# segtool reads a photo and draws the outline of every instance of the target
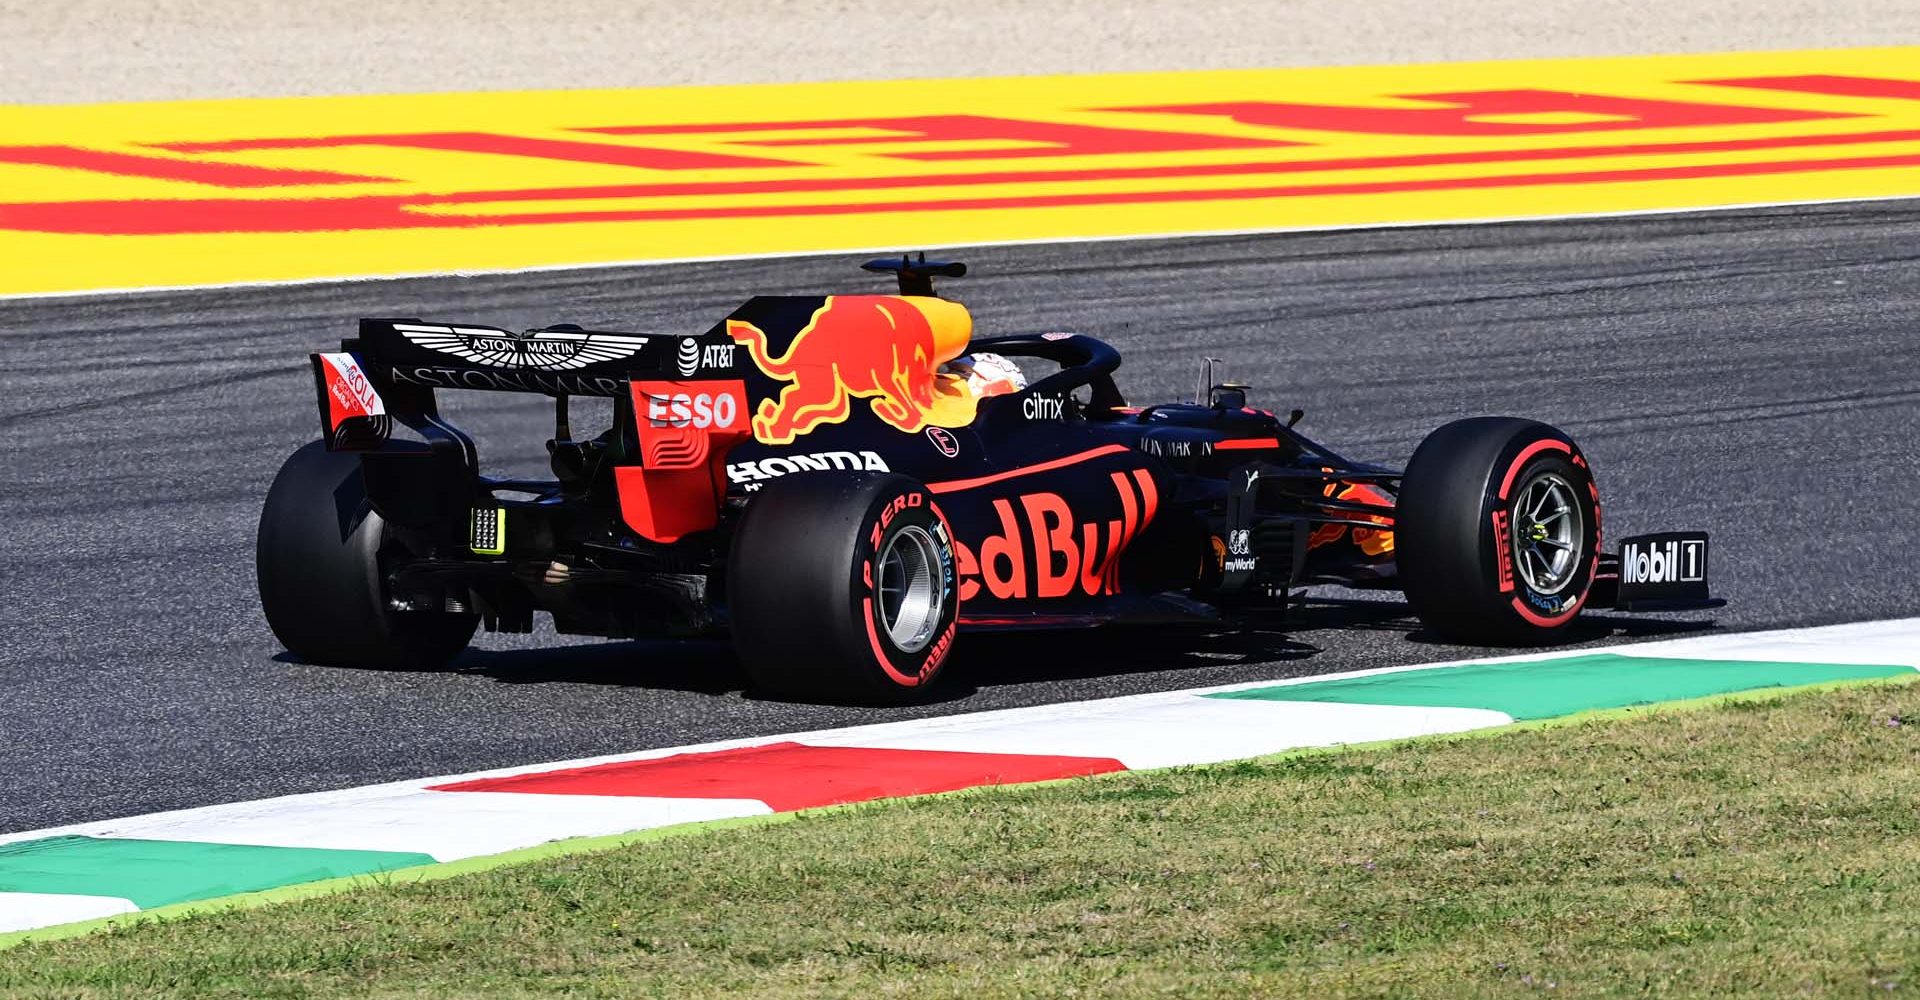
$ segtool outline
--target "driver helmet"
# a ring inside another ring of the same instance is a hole
[[[993,353],[979,352],[956,357],[942,366],[943,371],[966,378],[969,390],[977,397],[987,397],[1019,391],[1027,386],[1026,377],[1017,364],[1007,357]]]

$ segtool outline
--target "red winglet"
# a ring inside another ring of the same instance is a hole
[[[725,457],[735,444],[750,436],[744,383],[739,380],[716,381],[634,381],[631,386],[642,464],[615,468],[615,480],[623,521],[634,531],[651,540],[666,543],[715,526],[726,487]]]

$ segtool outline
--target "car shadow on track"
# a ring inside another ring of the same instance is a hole
[[[1410,642],[1424,645],[1456,646],[1460,644],[1423,627],[1403,600],[1337,598],[1317,595],[1288,610],[1286,624],[1288,632],[1305,632],[1317,629],[1336,629],[1359,632],[1399,632]],[[1540,646],[1498,647],[1469,647],[1477,656],[1496,656],[1505,653],[1536,652],[1612,639],[1643,639],[1676,637],[1716,630],[1719,626],[1712,620],[1677,620],[1670,618],[1653,618],[1600,611],[1587,611],[1549,645]]]
[[[1315,596],[1270,623],[1119,626],[1061,631],[976,633],[959,642],[933,704],[964,700],[984,688],[1014,687],[1210,667],[1291,664],[1290,676],[1337,644],[1340,633],[1398,636],[1404,641],[1436,648],[1420,658],[1450,659],[1548,651],[1561,646],[1512,648],[1463,647],[1421,628],[1404,601]],[[508,684],[585,684],[640,688],[719,697],[740,694],[757,698],[729,643],[722,640],[642,640],[566,645],[539,649],[467,650],[452,663],[452,671]],[[1567,647],[1618,639],[1672,637],[1716,629],[1713,622],[1642,618],[1598,612],[1581,617],[1565,638]],[[1330,661],[1324,669],[1337,670],[1350,665]],[[299,662],[283,652],[275,660]]]
[[[469,649],[454,662],[453,668],[464,674],[483,676],[505,684],[592,684],[650,688],[719,696],[743,690],[749,682],[729,643],[715,640],[638,640],[579,644],[540,649],[492,650]]]
[[[1667,619],[1648,619],[1616,614],[1589,613],[1583,615],[1568,627],[1565,634],[1549,645],[1504,647],[1477,647],[1474,655],[1481,656],[1541,652],[1611,639],[1640,639],[1673,638],[1718,630],[1719,626],[1712,621],[1679,621]],[[1417,627],[1406,636],[1409,642],[1433,645],[1458,645],[1455,641]]]
[[[1340,606],[1304,606],[1270,627],[1241,625],[1120,626],[1060,631],[975,633],[958,643],[934,703],[962,700],[982,688],[1063,682],[1204,667],[1305,661],[1322,653],[1322,647],[1293,639],[1291,633],[1312,629],[1407,631],[1404,604],[1352,600]],[[510,684],[606,684],[720,696],[741,692],[753,698],[745,672],[725,641],[688,640],[684,641],[619,641],[534,649],[465,651],[452,665],[457,672]]]
[[[1308,659],[1321,651],[1318,647],[1291,640],[1283,633],[1255,630],[1224,632],[1119,627],[1062,632],[990,633],[969,636],[957,648],[931,703],[965,700],[981,688],[1064,682],[1195,667]],[[692,641],[626,641],[525,650],[468,650],[453,662],[454,671],[507,684],[596,684],[722,696],[740,693],[757,698],[728,642]]]

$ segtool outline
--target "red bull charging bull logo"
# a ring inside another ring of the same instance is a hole
[[[823,423],[840,423],[850,415],[853,398],[863,398],[881,421],[904,432],[916,433],[928,426],[964,427],[973,417],[975,400],[962,378],[941,373],[940,366],[963,352],[971,338],[971,320],[963,306],[936,298],[914,296],[858,295],[828,297],[778,358],[773,355],[766,333],[748,321],[727,320],[727,334],[746,347],[756,366],[769,377],[789,382],[774,398],[763,400],[751,420],[754,437],[764,444],[786,444]]]

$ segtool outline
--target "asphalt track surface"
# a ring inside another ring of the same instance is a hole
[[[0,766],[7,776],[0,831],[400,778],[864,722],[1442,659],[1474,652],[1424,641],[1400,603],[1375,599],[1308,608],[1288,632],[1238,636],[1113,632],[1050,637],[962,637],[942,702],[907,712],[783,704],[750,697],[723,644],[564,643],[552,635],[485,637],[447,673],[385,673],[311,666],[282,655],[256,607],[251,550],[259,503],[282,457],[316,433],[306,353],[348,334],[357,316],[413,314],[514,326],[560,321],[667,334],[701,330],[750,292],[876,289],[847,257],[0,302],[0,567]],[[1303,429],[1353,457],[1399,463],[1431,427],[1458,415],[1511,412],[1557,422],[1580,440],[1599,473],[1611,537],[1679,525],[1714,531],[1716,588],[1734,603],[1716,617],[1594,618],[1583,638],[1596,644],[1702,628],[1759,629],[1911,615],[1920,610],[1912,559],[1920,544],[1920,201],[1642,218],[982,249],[962,254],[976,275],[946,287],[974,309],[981,332],[1068,328],[1106,336],[1126,352],[1121,384],[1137,402],[1189,393],[1202,355],[1221,357],[1264,406],[1307,410]],[[537,470],[549,416],[535,397],[447,393],[494,469]]]

